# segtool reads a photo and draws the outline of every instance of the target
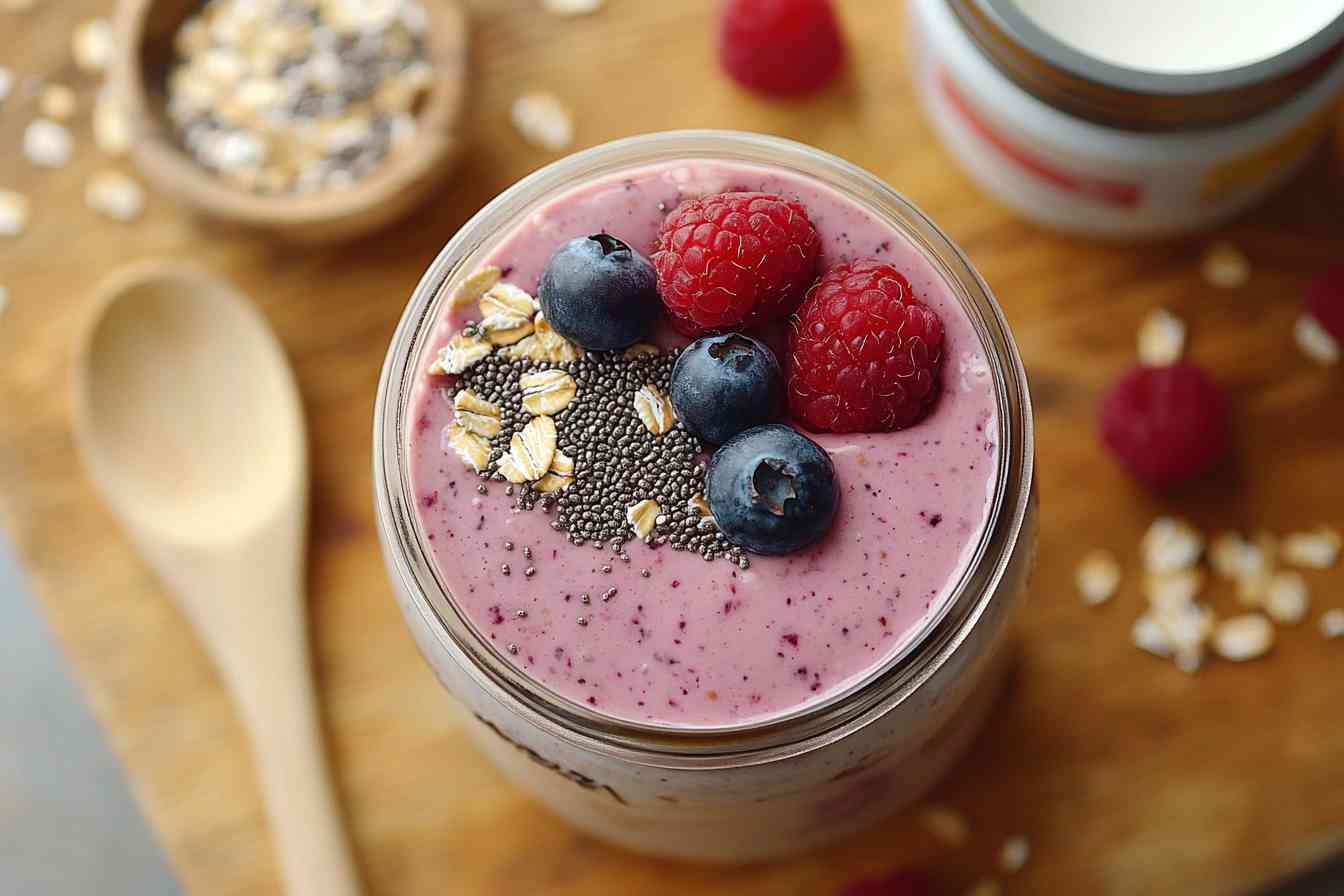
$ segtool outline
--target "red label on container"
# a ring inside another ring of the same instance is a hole
[[[938,73],[939,87],[950,104],[972,129],[1004,157],[1035,177],[1063,191],[1086,197],[1111,206],[1130,208],[1138,206],[1142,198],[1142,187],[1137,184],[1092,177],[1071,172],[1017,144],[999,131],[973,107],[944,70]]]

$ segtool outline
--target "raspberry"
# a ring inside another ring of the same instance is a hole
[[[939,394],[944,332],[940,318],[914,295],[906,278],[888,263],[870,258],[832,266],[814,285],[794,318],[789,343],[790,369],[788,375],[790,409],[795,418],[813,430],[836,432],[873,432],[903,429],[925,418]]]
[[[1137,479],[1155,489],[1167,489],[1212,469],[1228,448],[1228,432],[1224,399],[1212,379],[1200,367],[1184,363],[1162,367],[1138,366],[1121,378],[1103,399],[1100,415],[1100,438]]]
[[[1306,309],[1327,332],[1339,343],[1344,343],[1344,264],[1335,264],[1314,278],[1307,286],[1305,303]]]
[[[858,881],[849,885],[841,892],[840,896],[932,896],[934,890],[928,877],[921,872],[913,870],[899,870],[885,877]]]
[[[730,76],[744,87],[766,94],[787,96],[806,92],[823,86],[838,72],[844,57],[844,43],[830,0],[727,0],[722,7],[719,34],[719,56],[721,65]]]
[[[759,192],[730,192],[682,202],[663,222],[652,259],[657,270],[660,295],[677,330],[692,336],[758,324],[785,317],[797,307],[816,272],[821,242],[802,205],[795,200]]]

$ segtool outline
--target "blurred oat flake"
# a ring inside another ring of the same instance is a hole
[[[514,102],[511,112],[513,123],[525,140],[539,147],[552,151],[562,151],[572,143],[574,135],[573,121],[567,108],[555,95],[545,92],[531,92],[521,96]]]
[[[559,16],[571,17],[593,14],[600,10],[604,4],[604,0],[542,0],[542,5],[546,12]]]

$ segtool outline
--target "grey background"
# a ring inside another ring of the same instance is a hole
[[[70,669],[24,583],[8,544],[0,535],[0,893],[10,896],[176,896],[182,892],[129,792],[125,778],[70,675]]]

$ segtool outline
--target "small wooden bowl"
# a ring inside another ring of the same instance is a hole
[[[421,0],[428,15],[427,52],[435,79],[416,116],[419,129],[410,145],[390,154],[371,174],[347,188],[288,195],[263,195],[233,184],[196,162],[181,143],[166,113],[166,77],[174,58],[173,37],[187,17],[202,5],[202,0],[121,0],[116,13],[117,49],[110,75],[113,93],[125,112],[131,137],[132,155],[142,174],[153,186],[207,217],[298,243],[334,243],[362,236],[392,223],[426,200],[451,171],[461,143],[457,129],[466,98],[468,34],[464,13],[454,0]]]

